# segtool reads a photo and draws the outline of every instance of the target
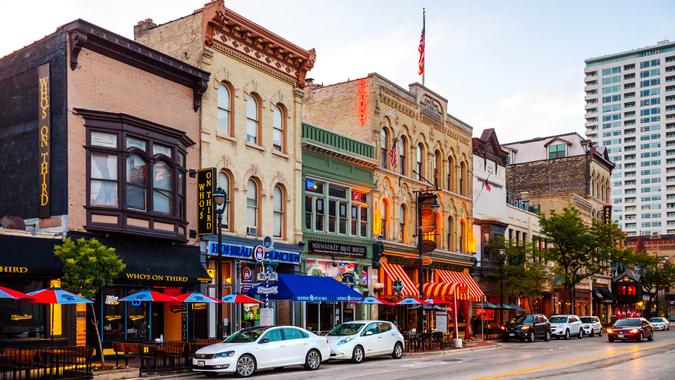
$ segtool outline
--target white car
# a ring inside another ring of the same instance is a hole
[[[669,330],[669,322],[666,318],[662,317],[652,317],[649,321],[651,325],[652,325],[654,330]]]
[[[207,346],[196,351],[193,357],[193,371],[205,373],[236,373],[240,376],[245,377],[251,376],[256,370],[268,368],[275,368],[296,365],[304,365],[307,370],[317,370],[322,362],[330,358],[330,350],[326,337],[321,337],[301,328],[290,326],[278,326],[276,327],[253,327],[240,330],[230,336],[221,343]]]
[[[585,335],[592,337],[596,334],[601,337],[603,333],[602,325],[598,317],[594,316],[581,316],[580,319],[582,323],[582,327]]]
[[[577,315],[556,315],[549,318],[549,320],[551,327],[551,337],[570,339],[571,336],[576,336],[580,339],[583,338],[584,332],[581,321]]]
[[[329,332],[327,336],[330,347],[330,355],[331,359],[350,359],[357,364],[361,362],[367,357],[382,355],[391,355],[394,359],[398,359],[403,356],[404,348],[404,338],[397,328],[393,323],[386,321],[378,321],[364,320],[362,321],[353,321],[339,325]]]

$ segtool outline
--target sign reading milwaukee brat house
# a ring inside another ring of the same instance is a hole
[[[49,64],[45,64],[38,67],[39,104],[38,117],[38,149],[39,157],[38,161],[39,165],[38,177],[39,189],[39,218],[48,218],[50,215],[50,131],[51,127],[50,108],[50,68]]]
[[[364,246],[333,243],[315,241],[309,240],[309,254],[318,254],[336,256],[345,256],[367,258],[367,248]]]
[[[213,200],[213,193],[215,189],[216,170],[215,167],[197,170],[197,214],[198,212],[197,231],[198,235],[209,235],[215,233],[215,222],[214,218],[215,210],[215,206]]]

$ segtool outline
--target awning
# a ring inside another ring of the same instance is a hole
[[[258,285],[250,289],[247,293],[250,296],[259,296],[262,298],[268,297],[274,300],[284,300],[314,302],[361,302],[363,299],[363,295],[343,284],[331,277],[310,276],[287,274],[278,274],[278,281],[272,281],[268,284],[264,283]]]
[[[602,303],[606,303],[611,304],[615,301],[613,296],[611,292],[608,288],[602,287],[593,287],[593,297],[595,301]]]
[[[62,276],[63,264],[59,258],[54,255],[54,246],[63,242],[59,239],[36,237],[5,235],[0,235],[0,276],[18,276],[52,278],[58,278]]]
[[[174,246],[170,248],[142,249],[135,249],[127,247],[116,247],[117,256],[127,265],[115,282],[134,283],[140,283],[156,285],[174,285],[204,283],[212,281],[200,261],[199,247]]]
[[[385,284],[385,287],[382,296],[394,296],[399,294],[403,297],[412,297],[420,295],[418,287],[410,278],[406,273],[401,265],[396,264],[382,263],[380,267],[380,273],[379,273],[381,281]],[[401,291],[394,289],[394,285],[402,285]],[[400,280],[399,284],[394,283]]]
[[[439,283],[425,283],[423,286],[424,294],[425,298],[444,299],[452,299],[453,294],[457,289],[458,283],[453,283],[441,282]]]
[[[463,272],[459,272],[437,269],[435,271],[438,282],[459,283],[466,285],[466,292],[460,291],[457,295],[458,299],[476,302],[482,301],[485,296],[483,292],[469,273]]]

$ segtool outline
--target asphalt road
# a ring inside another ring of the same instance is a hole
[[[256,374],[256,378],[267,380],[288,379],[328,379],[333,380],[376,379],[391,380],[424,379],[464,379],[485,380],[506,378],[513,379],[623,379],[675,380],[675,329],[667,332],[657,332],[654,342],[634,342],[608,343],[606,337],[600,337],[566,340],[539,341],[532,343],[510,342],[497,347],[472,351],[453,351],[447,354],[410,355],[399,360],[384,358],[367,359],[361,365],[348,362],[324,362],[319,370],[312,372],[305,371],[301,367],[261,372]],[[235,378],[235,375],[220,375],[218,379]]]

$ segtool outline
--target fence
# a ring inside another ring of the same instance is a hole
[[[197,350],[208,345],[222,342],[222,340],[198,340],[190,343],[182,342],[144,343],[140,343],[140,350],[139,358],[141,375],[152,373],[171,371],[178,371],[192,369],[192,357]]]
[[[59,379],[88,380],[92,378],[92,358],[93,350],[85,345],[75,347],[65,347],[34,349],[22,349],[12,348],[0,349],[0,380],[47,379]]]

